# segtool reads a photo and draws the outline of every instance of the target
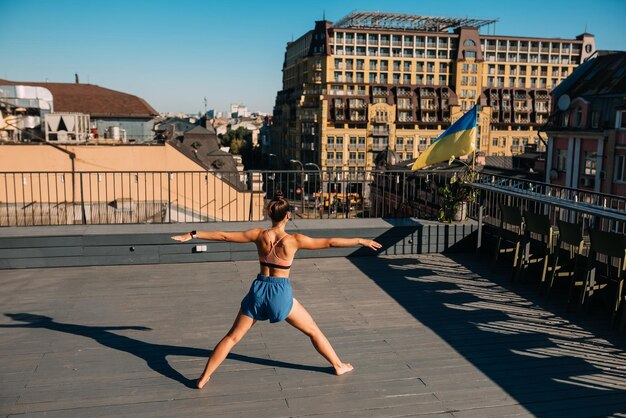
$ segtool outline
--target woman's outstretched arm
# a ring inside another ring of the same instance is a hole
[[[205,231],[198,231],[195,238],[197,239],[243,243],[253,242],[256,241],[263,228],[255,228],[242,232]],[[171,239],[181,242],[185,242],[192,239],[191,232],[179,235],[172,236]]]
[[[378,242],[371,240],[360,238],[312,238],[302,234],[295,234],[293,235],[297,242],[299,249],[307,249],[311,250],[322,249],[332,247],[351,247],[359,245],[369,248],[376,251],[382,247]]]

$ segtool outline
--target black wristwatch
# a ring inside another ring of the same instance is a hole
[[[197,237],[197,232],[198,231],[194,230],[190,232],[190,235],[192,239],[198,238]]]

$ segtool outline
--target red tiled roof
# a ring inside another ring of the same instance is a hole
[[[31,82],[11,81],[0,79],[0,85],[17,85],[34,86],[46,88],[52,93],[55,112],[78,112],[88,114],[92,117],[105,117],[151,118],[159,114],[146,101],[136,96],[90,84]]]

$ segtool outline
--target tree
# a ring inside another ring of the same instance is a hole
[[[241,154],[244,149],[248,146],[251,146],[252,132],[247,129],[243,127],[240,127],[235,130],[230,130],[220,137],[222,145],[230,147],[230,152],[233,154]]]

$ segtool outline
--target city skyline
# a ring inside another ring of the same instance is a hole
[[[381,10],[380,3],[369,1],[347,1],[339,6],[326,0],[313,4],[290,4],[286,2],[241,2],[234,6],[224,3],[178,2],[176,10],[163,1],[125,3],[118,1],[104,3],[82,4],[80,8],[70,1],[50,3],[35,1],[16,2],[0,0],[0,12],[8,17],[0,30],[0,53],[5,59],[0,69],[0,78],[18,81],[74,82],[75,72],[83,83],[90,83],[136,95],[145,99],[160,112],[193,113],[204,110],[204,96],[209,108],[222,112],[232,103],[244,103],[251,112],[272,112],[276,92],[281,89],[283,55],[287,43],[314,28],[311,21],[325,19],[334,22],[355,10],[452,17],[452,16],[500,19],[495,26],[495,35],[554,37],[574,37],[586,30],[595,35],[597,50],[624,50],[626,30],[619,21],[626,13],[626,3],[616,0],[604,0],[594,7],[580,1],[524,2],[524,11],[492,1],[474,2],[451,1],[435,4],[420,4],[401,0]]]

